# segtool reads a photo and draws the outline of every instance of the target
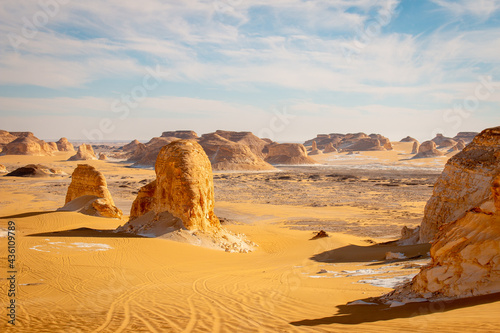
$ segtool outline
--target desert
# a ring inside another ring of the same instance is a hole
[[[60,173],[1,177],[1,245],[6,247],[10,220],[15,223],[18,285],[16,328],[2,322],[2,331],[48,332],[88,331],[211,332],[269,331],[328,332],[350,328],[360,331],[425,331],[430,328],[449,332],[481,321],[481,331],[495,331],[500,306],[498,278],[487,273],[477,276],[480,281],[491,281],[481,293],[462,292],[456,285],[442,297],[424,298],[427,280],[420,277],[434,259],[428,232],[402,245],[398,243],[403,229],[414,230],[428,225],[433,191],[440,191],[442,171],[459,173],[460,163],[483,179],[483,183],[474,182],[484,193],[462,209],[464,215],[470,206],[481,206],[484,213],[486,226],[477,228],[489,236],[475,236],[483,242],[491,237],[487,261],[499,256],[497,231],[487,227],[496,217],[487,214],[499,203],[488,204],[489,193],[499,193],[493,175],[498,173],[498,163],[484,159],[473,166],[478,151],[486,151],[494,158],[500,150],[499,129],[494,127],[481,133],[461,152],[448,152],[449,146],[442,147],[438,156],[414,159],[413,141],[391,143],[391,149],[372,149],[364,135],[350,143],[367,151],[338,150],[310,156],[303,149],[304,161],[294,160],[295,150],[283,150],[291,159],[266,170],[256,169],[245,161],[246,170],[228,165],[228,170],[211,169],[220,162],[209,158],[195,137],[177,138],[163,147],[156,158],[156,172],[150,167],[138,168],[125,155],[120,159],[73,161],[74,151],[61,151],[45,156],[3,154],[0,162],[10,172],[22,165],[41,164]],[[259,147],[262,156],[273,155],[274,143]],[[111,155],[117,147],[97,147]],[[6,302],[6,285],[2,284],[2,302]],[[476,216],[476,220],[452,223],[478,225]],[[452,180],[459,186],[464,176]],[[473,250],[480,254],[482,242]],[[447,244],[446,235],[439,244]],[[474,270],[467,278],[474,280]],[[334,145],[328,141],[324,149]]]

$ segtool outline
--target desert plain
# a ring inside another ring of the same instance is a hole
[[[254,251],[247,253],[231,253],[180,242],[112,232],[124,223],[139,188],[155,178],[154,169],[131,168],[129,163],[113,159],[84,161],[103,173],[116,205],[126,215],[122,220],[84,215],[76,212],[56,211],[63,206],[71,174],[80,161],[67,161],[75,152],[57,152],[52,156],[0,155],[0,162],[10,170],[29,164],[41,164],[64,171],[65,175],[28,178],[0,176],[0,249],[2,319],[0,327],[1,332],[342,332],[347,330],[355,332],[489,332],[498,331],[500,300],[497,294],[462,299],[411,303],[395,306],[370,301],[393,290],[394,286],[411,280],[428,261],[430,244],[396,245],[402,226],[417,227],[422,220],[425,204],[432,194],[434,184],[450,155],[424,159],[411,159],[412,142],[393,142],[394,150],[325,154],[312,156],[319,164],[294,166],[278,165],[275,170],[255,171],[214,171],[215,211],[225,229],[243,235],[256,244]],[[14,221],[16,230],[17,309],[15,327],[7,323],[8,290],[7,231],[10,221]],[[320,230],[327,231],[328,237],[310,240]]]

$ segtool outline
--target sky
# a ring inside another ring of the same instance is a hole
[[[322,133],[379,133],[395,141],[409,135],[422,141],[430,139],[439,133],[452,137],[462,131],[476,131],[500,125],[500,0],[222,0],[84,0],[1,0],[0,8],[0,129],[11,131],[31,131],[41,139],[67,138],[88,141],[148,139],[170,130],[194,130],[199,134],[212,132],[218,129],[246,131],[278,141],[301,142]]]

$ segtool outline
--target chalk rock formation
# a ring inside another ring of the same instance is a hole
[[[425,141],[419,146],[418,153],[412,158],[431,158],[436,157],[443,156],[442,152],[436,149],[436,143],[433,141]]]
[[[49,142],[47,143],[51,151],[55,151],[53,152],[59,151],[58,148],[57,144],[54,142]]]
[[[409,136],[406,137],[400,140],[400,142],[417,142],[419,141],[414,138]]]
[[[6,173],[8,172],[5,166],[1,164],[0,165],[0,173]]]
[[[311,153],[310,151],[309,155],[315,155],[322,154],[322,153],[318,148],[315,140],[314,142],[313,140],[312,144]]]
[[[122,151],[127,152],[134,152],[141,143],[136,139],[127,144],[122,147]]]
[[[275,143],[267,146],[269,151],[268,155],[265,160],[267,162],[273,164],[316,164],[316,161],[308,156],[306,149],[302,144],[290,143],[285,143],[281,144]]]
[[[18,138],[9,132],[4,130],[0,130],[0,149],[2,148],[9,143]]]
[[[157,158],[158,154],[162,148],[172,142],[181,139],[174,137],[153,137],[149,142],[145,144],[139,143],[137,146],[135,151],[132,155],[127,161],[134,162],[134,166],[154,166]]]
[[[478,132],[459,132],[453,139],[456,141],[463,140],[465,144],[469,144],[473,140],[475,136],[479,134]]]
[[[29,132],[21,132],[17,138],[3,147],[2,154],[9,155],[26,155],[45,156],[49,156],[53,155],[52,150],[48,144],[44,141],[39,139]],[[14,132],[10,134],[17,134]]]
[[[223,249],[229,252],[250,252],[255,244],[245,240],[239,235],[235,235],[222,228],[219,221],[214,212],[214,190],[212,170],[210,161],[203,148],[195,140],[176,140],[161,149],[155,165],[156,180],[141,188],[132,206],[129,222],[116,230],[121,231],[193,243],[204,246]]]
[[[107,155],[101,152],[99,155],[99,160],[108,160],[108,159]]]
[[[230,131],[218,130],[214,133],[211,133],[207,135],[216,134],[230,141],[234,142],[248,146],[253,153],[260,158],[264,158],[265,156],[264,150],[265,146],[271,143],[256,136],[251,132],[240,132]]]
[[[202,138],[198,141],[205,151],[212,165],[213,170],[269,170],[274,168],[252,152],[250,148],[247,145],[231,141],[223,137],[216,133],[202,134]]]
[[[35,177],[56,176],[63,176],[67,174],[61,170],[52,168],[39,164],[29,164],[25,166],[18,168],[4,176],[25,177]]]
[[[197,139],[198,137],[197,133],[191,130],[178,130],[176,131],[171,131],[163,132],[161,136],[162,137],[172,138],[185,139]]]
[[[78,148],[78,149],[77,153],[69,158],[68,161],[90,160],[97,160],[97,158],[91,145],[89,144],[81,144]]]
[[[455,145],[456,145],[456,141],[451,138],[443,136],[443,134],[437,134],[435,138],[430,141],[432,141],[439,147],[441,148],[452,147]]]
[[[381,144],[380,140],[379,140],[375,138],[363,138],[344,148],[343,147],[343,151],[380,151],[387,150]]]
[[[333,145],[330,141],[325,147],[323,152],[326,153],[338,152],[338,151]]]
[[[345,136],[344,134],[333,133],[331,134],[318,134],[316,138],[309,140],[307,140],[303,145],[308,146],[312,145],[312,141],[316,142],[318,149],[325,149],[327,144],[331,143],[333,147],[337,147],[337,146]]]
[[[69,142],[67,138],[63,137],[56,142],[58,150],[61,151],[74,151],[74,146]]]
[[[414,141],[413,144],[412,150],[411,154],[417,154],[419,150],[419,146],[420,148],[418,141]]]
[[[370,134],[369,136],[370,138],[379,140],[380,144],[385,150],[392,150],[393,148],[393,147],[389,139],[379,134]]]
[[[460,139],[459,139],[455,145],[449,150],[450,152],[453,151],[460,151],[464,149],[466,145],[464,140]]]
[[[155,201],[156,179],[148,184],[140,188],[136,198],[133,203],[131,208],[130,215],[130,221],[149,212],[153,210]]]
[[[490,185],[494,177],[500,173],[500,127],[495,127],[483,131],[468,145],[460,152],[449,159],[442,173],[435,184],[432,196],[426,205],[420,231],[420,242],[427,242],[432,241],[439,228],[448,223],[457,220],[466,211],[478,205],[490,197]]]
[[[115,206],[113,199],[107,187],[107,183],[104,175],[92,166],[85,164],[78,164],[71,176],[72,179],[67,192],[65,202],[65,206],[59,210],[73,210],[74,200],[84,196],[88,196],[85,204],[92,206],[93,210],[86,210],[84,214],[115,218],[122,218],[122,211]]]

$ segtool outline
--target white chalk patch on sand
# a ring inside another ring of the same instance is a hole
[[[59,242],[48,242],[47,244],[43,244],[34,246],[29,249],[35,250],[41,252],[45,252],[49,253],[52,251],[56,251],[58,254],[57,250],[66,249],[73,249],[81,251],[106,251],[114,248],[107,244],[97,243],[91,243],[77,242],[73,243]]]
[[[359,269],[361,270],[356,270],[352,271],[346,270],[341,271],[341,273],[346,274],[346,277],[356,276],[369,275],[384,274],[390,271],[383,271],[371,269]]]
[[[355,300],[357,301],[348,302],[347,305],[379,305],[376,303],[368,302],[361,300]]]
[[[389,278],[380,278],[366,279],[357,281],[357,283],[360,283],[369,284],[376,287],[392,288],[393,289],[398,286],[410,281],[417,273],[414,273],[416,274],[412,274],[403,276],[397,276]]]

